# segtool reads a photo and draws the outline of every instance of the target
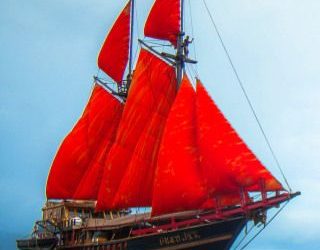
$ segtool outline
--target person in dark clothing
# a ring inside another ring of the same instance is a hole
[[[183,46],[182,44],[183,48],[185,57],[188,57],[189,51],[189,47],[188,49],[189,44],[190,44],[192,43],[194,39],[192,37],[191,41],[189,36],[186,36],[186,37],[183,42]]]

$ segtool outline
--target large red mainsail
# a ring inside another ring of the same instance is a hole
[[[82,178],[86,175],[86,171],[90,168],[90,164],[93,162],[102,143],[107,144],[113,142],[113,135],[115,134],[122,108],[122,103],[114,97],[101,86],[95,85],[91,96],[83,114],[73,129],[64,140],[59,149],[54,160],[48,177],[46,190],[47,198],[52,199],[72,199],[77,188]]]
[[[129,52],[130,30],[130,21],[131,1],[129,1],[114,24],[107,37],[101,49],[100,53],[98,57],[98,66],[115,81],[120,84],[123,79],[124,72],[128,62]]]
[[[149,94],[154,94],[158,97],[155,98],[156,101],[153,113],[150,115],[150,119],[143,130],[135,148],[132,158],[119,187],[114,201],[113,206],[118,208],[137,207],[144,207],[151,206],[154,177],[160,143],[167,118],[175,97],[177,82],[174,69],[173,67],[165,66],[162,61],[158,66],[161,72],[161,77],[155,75],[152,83],[148,86],[150,91]]]
[[[201,158],[200,165],[202,169],[204,179],[212,196],[222,196],[225,194],[240,192],[241,187],[248,191],[261,191],[263,184],[266,190],[271,191],[283,189],[281,185],[262,164],[235,131],[208,94],[202,84],[198,80],[197,85],[197,102],[198,136],[198,143],[201,154]]]
[[[199,166],[199,158],[197,145],[196,126],[196,112],[195,105],[196,97],[195,92],[187,77],[184,76],[180,89],[168,117],[160,148],[154,186],[152,206],[152,216],[168,213],[195,209],[199,209],[206,199],[206,195],[201,176]]]
[[[180,30],[180,21],[181,17],[180,4],[180,0],[156,0],[151,10],[145,25],[144,32],[146,36],[158,39],[167,40],[171,42],[175,47],[177,44],[177,40]]]
[[[149,167],[153,167],[154,158],[153,154],[157,154],[157,148],[153,146],[152,142],[157,143],[163,121],[161,117],[162,113],[165,116],[174,96],[176,81],[174,68],[170,66],[146,50],[142,49],[140,53],[127,100],[117,134],[115,142],[105,163],[105,169],[99,193],[96,210],[115,209],[114,199],[123,178],[129,181],[127,184],[131,186],[131,177],[125,175],[129,165],[129,172],[136,168],[140,167],[144,169]],[[141,161],[146,161],[142,167],[138,163]],[[123,199],[123,193],[121,192],[118,197]],[[155,127],[160,125],[159,130]],[[136,191],[132,190],[134,196]],[[147,153],[152,154],[147,156]],[[122,186],[126,190],[127,188]]]

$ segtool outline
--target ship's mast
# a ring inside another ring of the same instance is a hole
[[[151,46],[149,45],[144,41],[140,39],[138,39],[139,43],[141,44],[150,51],[160,57],[168,63],[176,68],[177,84],[178,88],[180,85],[182,80],[183,74],[185,67],[185,63],[197,64],[196,63],[198,62],[188,57],[188,46],[191,42],[192,44],[193,38],[190,42],[188,35],[185,39],[184,24],[184,0],[180,0],[180,29],[177,40],[176,52],[175,54],[171,54],[166,52],[159,52]]]
[[[188,36],[185,37],[184,26],[184,0],[181,0],[181,13],[180,28],[180,32],[178,36],[177,45],[177,50],[176,55],[177,56],[173,57],[168,54],[164,53],[161,54],[164,54],[170,58],[175,60],[176,69],[177,77],[177,83],[178,87],[180,86],[185,68],[185,63],[195,64],[198,62],[195,60],[191,59],[188,57],[189,51],[188,47],[193,41],[193,37],[190,41]]]
[[[133,0],[131,0],[131,11],[130,15],[131,19],[130,24],[130,36],[129,53],[129,64],[128,68],[127,83],[127,90],[128,92],[131,83],[132,77],[133,59],[133,44],[134,20],[134,13],[135,1]]]
[[[178,86],[179,86],[182,80],[183,71],[184,67],[184,55],[183,51],[184,35],[184,22],[183,24],[184,16],[184,0],[181,0],[181,12],[180,19],[181,17],[180,24],[180,32],[178,37],[177,46],[176,62],[177,80]]]

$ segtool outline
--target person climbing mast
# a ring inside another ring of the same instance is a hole
[[[187,35],[183,42],[182,47],[183,47],[184,55],[187,59],[188,58],[189,50],[188,46],[193,42],[194,38],[193,37],[190,41],[190,37],[188,36]]]

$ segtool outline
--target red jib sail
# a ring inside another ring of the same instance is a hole
[[[177,40],[180,30],[180,21],[181,17],[180,8],[180,0],[156,0],[152,8],[145,25],[144,32],[146,36],[158,39],[167,40],[171,42],[175,47],[177,44]]]
[[[262,164],[235,131],[208,94],[202,84],[198,80],[197,85],[197,107],[198,129],[198,143],[201,154],[200,159],[200,163],[205,181],[212,196],[222,196],[231,193],[239,193],[241,188],[250,191],[261,191],[262,185],[264,185],[267,191],[281,190],[283,189],[281,185]]]
[[[113,141],[112,137],[116,130],[118,125],[119,116],[121,116],[122,104],[109,93],[99,85],[95,85],[90,99],[82,116],[73,129],[64,140],[59,149],[54,160],[48,177],[46,190],[47,198],[52,199],[72,199],[77,188],[81,180],[90,166],[103,141],[109,139],[107,140]]]
[[[128,60],[129,54],[130,26],[130,20],[131,2],[130,0],[114,24],[105,41],[101,49],[100,53],[98,57],[98,66],[115,81],[118,83],[121,83]]]
[[[136,68],[133,77],[129,93],[117,134],[115,142],[111,149],[108,157],[105,163],[105,168],[102,182],[100,188],[96,210],[115,209],[114,199],[123,178],[129,165],[130,170],[137,167],[147,168],[153,162],[157,149],[151,143],[153,139],[157,139],[158,135],[161,131],[157,131],[156,126],[163,123],[162,118],[158,117],[157,113],[164,112],[164,117],[167,110],[166,101],[170,104],[176,83],[175,78],[174,68],[170,66],[144,49],[142,49],[140,53]],[[152,161],[143,166],[134,166],[143,160]],[[124,177],[129,181],[130,177]],[[155,133],[153,138],[151,133]],[[136,153],[140,155],[133,156]],[[152,154],[147,156],[146,153]],[[134,188],[139,189],[139,186]],[[142,141],[145,139],[149,141]],[[133,190],[134,194],[137,192]]]
[[[183,80],[179,91],[168,117],[160,148],[154,186],[152,206],[152,215],[154,216],[162,214],[195,209],[199,209],[206,198],[205,191],[202,183],[199,166],[199,158],[197,146],[196,129],[196,112],[195,105],[196,97],[195,92],[186,75]]]

